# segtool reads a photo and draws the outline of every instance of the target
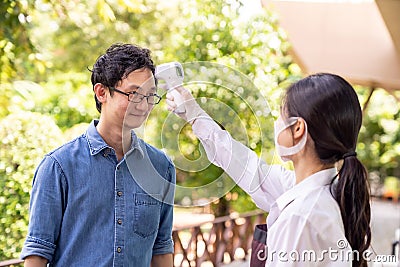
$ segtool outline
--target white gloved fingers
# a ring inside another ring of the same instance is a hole
[[[186,112],[176,112],[178,107],[178,106],[172,94],[167,94],[166,99],[167,106],[167,110],[173,112],[178,116],[187,121],[186,114]],[[184,103],[181,104],[184,105]]]
[[[183,103],[182,103],[185,107],[184,112],[182,113],[174,113],[177,115],[182,118],[186,121],[192,124],[196,119],[205,117],[209,118],[209,117],[206,112],[202,109],[188,89],[182,86],[177,87],[172,90],[176,90],[180,95],[182,97]],[[175,111],[178,107],[171,90],[171,92],[166,93],[166,102],[168,106],[168,110],[175,112]]]
[[[177,106],[176,104],[173,100],[172,98],[172,100],[168,99],[166,99],[166,102],[168,106],[168,109],[172,108],[170,109],[174,110]]]
[[[174,89],[180,93],[182,97],[185,102],[190,100],[194,100],[194,98],[192,94],[191,94],[189,90],[182,86],[179,86]]]
[[[167,100],[173,101],[174,99],[173,95],[171,93],[167,92],[166,97]]]

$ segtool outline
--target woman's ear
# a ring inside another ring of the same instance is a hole
[[[292,126],[293,137],[294,139],[298,139],[302,138],[302,137],[305,133],[306,132],[305,127],[306,127],[305,123],[306,123],[304,119],[303,118],[299,118],[296,123]]]
[[[94,92],[98,101],[101,103],[102,103],[106,102],[107,98],[107,93],[106,95],[107,89],[107,87],[100,83],[96,83],[94,87]]]

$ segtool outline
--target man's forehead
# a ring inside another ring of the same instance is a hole
[[[136,84],[130,84],[125,87],[125,90],[128,91],[139,91],[137,92],[144,91],[156,91],[157,89],[155,85],[154,84],[146,83],[144,84],[140,84],[142,85]]]
[[[125,84],[125,86],[133,89],[142,88],[151,89],[155,89],[155,81],[154,77],[152,73],[149,69],[138,69],[136,70],[131,72],[126,78],[122,79],[122,84]]]
[[[139,68],[141,69],[137,69],[130,72],[127,76],[127,78],[130,77],[135,77],[148,76],[153,78],[154,80],[153,74],[151,70],[147,68]]]

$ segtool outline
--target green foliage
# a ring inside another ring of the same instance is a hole
[[[42,59],[40,55],[35,52],[37,52],[32,42],[29,30],[31,26],[32,17],[29,11],[34,10],[34,1],[3,0],[0,6],[0,23],[2,26],[0,29],[0,64],[1,68],[0,77],[0,83],[8,82],[18,77],[19,79],[23,78],[25,79],[32,74],[41,75],[44,73],[46,63]]]
[[[13,97],[15,92],[12,90],[11,89],[11,85],[8,83],[2,83],[4,84],[0,84],[0,93],[1,91],[0,98],[0,119],[6,116],[10,113],[9,108],[11,100]]]
[[[24,48],[28,53],[32,51],[32,46],[29,40],[24,22],[26,18],[24,14],[28,8],[27,5],[22,4],[20,1],[12,0],[5,0],[0,6],[0,23],[2,26],[0,29],[0,60],[2,68],[0,75],[0,81],[6,81],[11,77],[16,75],[16,70],[15,66],[18,56],[23,55]]]
[[[89,126],[89,123],[87,123],[83,122],[83,123],[76,124],[70,128],[64,131],[63,135],[65,140],[68,141],[72,140],[80,136],[84,133],[85,133]]]
[[[374,92],[365,112],[364,111],[363,125],[360,132],[359,141],[357,151],[361,160],[367,167],[368,171],[378,171],[382,183],[387,176],[394,176],[400,178],[400,104],[394,96],[381,89],[379,89]],[[363,103],[365,102],[366,94],[365,88],[357,91],[361,97]]]
[[[29,198],[29,194],[35,169],[45,154],[63,142],[62,133],[51,117],[29,112],[19,112],[6,116],[0,123],[0,189],[0,234],[0,260],[19,257],[26,234],[28,220]]]
[[[99,55],[103,53],[112,43],[121,42],[128,42],[152,48],[152,44],[158,45],[168,33],[168,23],[165,16],[160,8],[161,4],[157,0],[144,1],[83,0],[78,3],[74,1],[68,1],[40,4],[40,8],[35,10],[35,15],[32,23],[36,26],[32,31],[32,42],[43,51],[51,65],[47,72],[60,71],[85,72],[87,67],[91,67]]]
[[[0,110],[0,118],[12,112],[25,111],[30,111],[50,115],[55,119],[58,126],[64,130],[82,122],[89,122],[98,115],[93,97],[94,93],[88,85],[88,73],[58,73],[50,77],[47,82],[42,85],[28,81],[16,81],[11,84],[7,84],[3,86],[5,93],[0,98],[0,103],[4,104]]]
[[[89,73],[79,73],[69,72],[59,73],[59,72],[55,74],[38,90],[31,92],[31,96],[34,104],[30,110],[32,111],[50,115],[55,119],[58,126],[63,130],[67,129],[82,122],[89,122],[94,118],[96,118],[99,114],[95,106],[94,94],[89,81]]]

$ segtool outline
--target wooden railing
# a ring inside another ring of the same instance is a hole
[[[1,261],[0,263],[0,267],[12,267],[23,266],[23,261],[21,260],[16,259],[12,259],[12,260]]]
[[[195,225],[184,226],[173,229],[173,237],[175,248],[174,262],[176,267],[187,266],[200,266],[202,262],[207,261],[211,262],[213,266],[221,266],[224,262],[230,262],[236,260],[245,260],[251,247],[252,237],[255,225],[265,222],[265,212],[259,211],[255,211],[238,215],[231,214],[230,216],[220,217],[213,220]]]
[[[266,213],[258,210],[242,214],[232,214],[228,216],[207,219],[199,222],[180,224],[173,229],[173,237],[175,249],[174,262],[176,267],[189,266],[189,267],[200,266],[202,262],[209,261],[215,267],[220,266],[224,261],[245,260],[251,247],[252,236],[254,228],[256,224],[265,223]],[[15,267],[23,266],[23,261],[16,259],[0,262],[0,267]]]

